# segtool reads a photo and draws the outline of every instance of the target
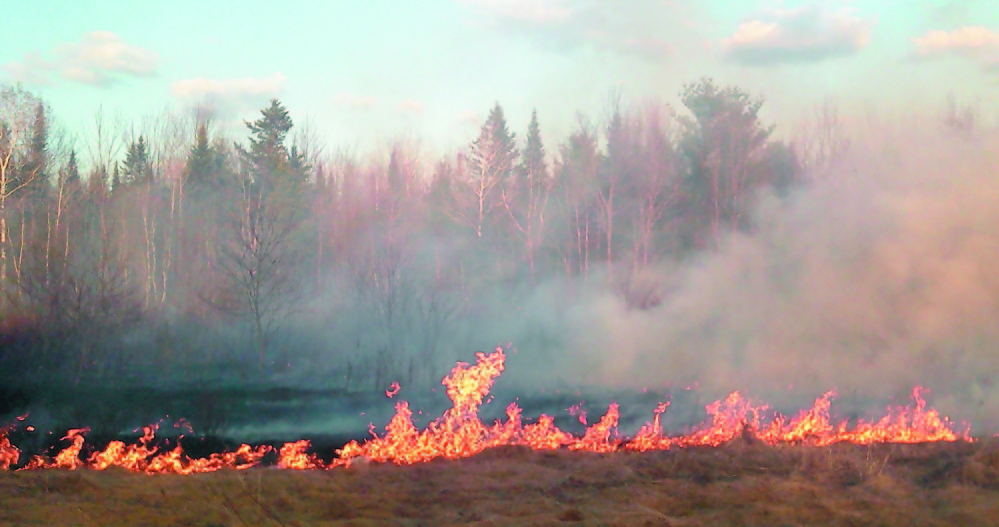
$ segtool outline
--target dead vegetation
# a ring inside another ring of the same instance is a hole
[[[263,468],[186,476],[147,476],[118,470],[73,472],[57,470],[0,472],[0,525],[118,526],[123,525],[212,527],[229,526],[378,526],[497,525],[684,526],[768,525],[904,526],[999,525],[999,441],[992,439],[975,443],[885,444],[866,446],[839,444],[828,447],[790,446],[773,447],[737,440],[725,446],[642,453],[594,454],[568,451],[538,452],[520,447],[499,447],[462,461],[439,460],[410,467],[358,462],[350,468],[327,471],[298,471]]]

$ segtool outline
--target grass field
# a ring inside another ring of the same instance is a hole
[[[301,471],[260,468],[186,476],[133,474],[120,469],[68,471],[60,470],[0,471],[0,525],[128,526],[433,526],[442,525],[733,526],[866,525],[897,526],[999,525],[999,440],[947,443],[769,447],[737,439],[723,446],[640,453],[599,454],[563,451],[535,451],[522,447],[495,447],[469,459],[436,461],[410,466],[364,463],[328,471]]]

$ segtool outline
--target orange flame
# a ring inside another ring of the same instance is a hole
[[[285,468],[303,470],[307,470],[317,468],[321,468],[321,464],[314,455],[309,455],[304,452],[312,445],[309,440],[301,440],[291,443],[286,443],[280,448],[279,455],[278,468]]]
[[[316,469],[349,466],[355,459],[410,464],[442,457],[451,459],[471,456],[493,446],[520,445],[539,450],[566,449],[596,452],[642,451],[699,446],[717,446],[742,436],[770,445],[785,444],[827,445],[838,442],[865,444],[884,442],[905,443],[970,440],[970,427],[959,435],[949,420],[925,405],[924,389],[916,387],[911,395],[915,405],[890,408],[884,417],[874,422],[861,421],[851,428],[847,421],[831,423],[830,409],[834,391],[819,397],[811,408],[790,419],[778,413],[766,421],[767,405],[756,405],[736,392],[705,407],[708,418],[685,435],[669,436],[663,430],[661,419],[669,404],[660,402],[652,417],[631,440],[617,437],[619,406],[612,402],[605,415],[578,437],[556,428],[553,416],[540,415],[535,423],[523,424],[521,407],[512,402],[506,409],[506,419],[487,426],[478,417],[479,408],[505,366],[505,353],[499,348],[493,354],[477,353],[475,366],[460,362],[442,382],[454,406],[422,430],[416,428],[408,402],[399,401],[382,437],[372,431],[372,438],[362,443],[352,441],[337,451],[338,457],[325,467],[315,455],[305,453],[312,446],[307,439],[285,444],[278,450],[278,469]],[[266,445],[257,447],[243,444],[235,452],[217,453],[202,459],[188,459],[180,445],[161,453],[152,444],[157,426],[147,426],[136,445],[113,441],[102,451],[93,453],[85,462],[80,459],[86,429],[71,429],[63,439],[73,442],[51,460],[35,455],[25,469],[58,468],[73,470],[83,467],[100,470],[116,465],[134,472],[188,474],[232,468],[238,470],[256,466],[274,449]],[[17,465],[20,451],[8,441],[9,426],[0,428],[0,470]],[[398,382],[385,395],[398,394]],[[577,405],[575,415],[582,417]]]
[[[391,398],[398,394],[401,388],[399,382],[392,382],[389,389],[385,393],[388,398]]]
[[[12,425],[0,427],[0,470],[5,470],[17,464],[20,454],[20,450],[9,442],[8,434],[13,427]]]

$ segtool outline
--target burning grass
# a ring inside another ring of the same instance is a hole
[[[994,525],[999,523],[999,446],[995,440],[948,443],[806,446],[751,444],[739,438],[718,447],[698,447],[649,452],[590,453],[564,450],[540,451],[521,446],[496,447],[464,460],[440,460],[405,466],[367,462],[332,471],[299,471],[258,468],[242,471],[224,470],[208,474],[147,476],[120,469],[0,471],[0,525],[162,526],[317,525],[647,525],[710,526],[721,525]]]
[[[27,470],[0,471],[0,506],[7,513],[0,521],[15,525],[454,525],[546,525],[565,522],[589,525],[914,525],[987,524],[999,516],[999,440],[975,441],[926,404],[918,388],[913,393],[913,405],[889,409],[883,418],[868,422],[833,422],[830,417],[831,392],[817,399],[814,406],[792,418],[773,414],[735,393],[706,407],[708,419],[685,435],[667,435],[660,425],[665,402],[633,438],[617,437],[618,406],[612,403],[605,415],[578,436],[559,430],[549,415],[525,424],[515,403],[508,406],[506,419],[487,426],[478,417],[479,408],[504,366],[504,353],[478,354],[476,365],[459,364],[443,382],[454,406],[421,431],[415,427],[408,405],[402,401],[383,435],[344,445],[331,460],[318,457],[305,440],[274,447],[242,445],[234,450],[192,458],[179,446],[158,445],[151,426],[132,445],[113,440],[100,451],[85,445],[86,429],[71,429],[63,439],[69,444],[50,456],[36,455],[25,461],[0,429],[0,469],[21,466]],[[149,479],[135,473],[157,474]]]

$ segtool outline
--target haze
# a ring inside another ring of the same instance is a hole
[[[664,395],[697,389],[708,399],[735,390],[794,408],[833,388],[857,411],[904,399],[916,384],[928,387],[935,406],[986,431],[999,429],[999,325],[999,198],[996,76],[999,71],[999,11],[988,2],[724,2],[444,0],[277,7],[260,3],[175,3],[158,8],[108,1],[97,7],[43,1],[17,7],[0,49],[0,155],[2,374],[5,383],[36,394],[58,386],[310,387],[349,393],[381,393],[395,380],[414,391],[434,388],[454,362],[500,345],[512,350],[499,389],[510,395],[556,389],[650,390]]]

